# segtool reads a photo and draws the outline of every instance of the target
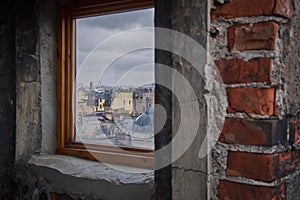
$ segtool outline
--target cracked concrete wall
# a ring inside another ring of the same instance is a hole
[[[41,147],[42,130],[41,121],[41,79],[40,75],[41,71],[40,62],[39,39],[38,5],[35,0],[28,1],[16,1],[16,8],[16,68],[17,86],[16,91],[17,95],[16,110],[16,161],[22,160],[27,161],[34,154],[40,153]]]
[[[55,0],[39,0],[39,13],[41,13],[39,19],[39,35],[40,39],[39,43],[40,55],[41,77],[41,113],[42,135],[42,139],[41,154],[51,154],[55,153],[56,149],[56,115],[57,110],[56,87],[56,66],[57,46],[58,16],[57,5]]]
[[[16,3],[16,42],[17,84],[16,135],[16,161],[20,160],[27,161],[33,154],[48,153],[54,153],[56,149],[56,59],[57,25],[58,21],[56,1],[21,1]]]
[[[205,86],[205,79],[204,74],[200,74],[191,63],[188,63],[185,59],[173,54],[172,57],[172,67],[185,77],[189,81],[197,97],[200,112],[199,115],[199,126],[197,134],[192,143],[184,154],[172,164],[172,199],[207,199],[207,184],[208,180],[207,157],[200,159],[199,156],[199,152],[207,132],[207,109],[203,91]],[[204,0],[185,0],[183,1],[172,1],[172,20],[171,29],[178,31],[192,38],[197,42],[206,50],[207,45],[207,37],[208,33],[207,29],[208,17],[208,1]],[[173,132],[173,138],[177,133],[178,127],[182,119],[180,119],[182,110],[180,112],[182,102],[175,101],[173,97],[173,122],[172,126]],[[189,135],[191,130],[186,129],[184,134]],[[192,120],[197,116],[184,116]],[[175,84],[177,80],[173,80],[174,87],[181,87]],[[202,55],[198,55],[200,60]]]
[[[192,52],[188,56],[193,57],[192,53],[200,53],[198,52],[193,52],[193,48],[184,42],[176,45],[176,39],[170,43],[175,46],[173,52],[165,52],[160,50],[156,50],[156,63],[164,64],[175,70],[188,81],[197,98],[197,107],[200,111],[198,131],[193,141],[180,158],[166,168],[156,171],[156,199],[207,199],[207,183],[208,179],[207,158],[199,159],[199,151],[207,132],[207,109],[204,95],[205,81],[204,73],[202,75],[199,71],[204,72],[204,66],[203,69],[198,69],[186,60],[187,59],[174,54],[178,48],[186,49],[186,52]],[[208,1],[204,0],[191,0],[177,1],[156,1],[156,26],[166,28],[177,31],[190,37],[203,47],[205,55],[198,55],[198,59],[205,57],[205,60],[198,61],[206,63],[206,54],[205,50],[207,46]],[[182,94],[188,94],[182,86],[174,74],[167,73],[162,70],[156,70],[156,80],[159,84],[160,79],[168,79],[168,81],[173,88],[167,89],[161,86],[156,86],[157,95],[156,98],[156,103],[163,105],[167,112],[169,119],[165,125],[165,129],[161,131],[162,135],[156,134],[156,150],[169,143],[178,133],[180,123],[182,123],[181,115],[183,107],[180,107],[184,104],[190,104],[193,99],[189,96],[179,100],[172,92],[176,89],[180,90]],[[172,146],[172,150],[166,155],[171,161],[179,146]],[[192,134],[188,127],[183,134],[188,138]],[[183,116],[192,121],[195,116]],[[160,37],[159,33],[156,37],[157,41],[160,41]]]

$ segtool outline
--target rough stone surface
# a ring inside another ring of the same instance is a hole
[[[288,200],[300,200],[300,192],[299,188],[300,182],[300,176],[299,171],[296,175],[291,177],[287,182],[287,195],[286,195]]]
[[[241,112],[266,115],[271,115],[275,114],[275,89],[273,88],[261,89],[263,88],[228,88],[227,91],[228,91],[229,105],[228,112],[231,113],[237,112]]]
[[[40,152],[41,148],[42,129],[41,128],[41,101],[40,64],[40,60],[38,48],[39,44],[39,37],[38,20],[35,0],[27,1],[26,2],[18,1],[16,21],[16,43],[17,83],[17,99],[16,106],[17,104],[16,117],[16,160],[28,160],[34,154]]]
[[[185,77],[192,87],[197,97],[197,104],[199,104],[200,116],[198,132],[193,142],[182,156],[172,164],[172,200],[191,199],[203,199],[207,198],[207,175],[207,158],[199,159],[199,153],[200,149],[208,130],[207,129],[208,111],[203,93],[205,85],[205,80],[204,73],[200,74],[199,72],[203,72],[205,65],[200,65],[201,69],[197,69],[185,60],[173,54],[172,57],[172,67]],[[190,37],[196,41],[206,50],[207,45],[207,21],[208,15],[207,11],[208,1],[204,0],[189,0],[177,1],[172,1],[172,14],[171,29],[178,31]],[[180,119],[182,102],[177,103],[173,99],[173,109],[172,107],[173,121],[173,138],[177,133],[177,129],[179,125],[185,119]],[[186,51],[191,53],[192,46],[188,46],[184,44],[180,44],[180,48],[186,48]],[[173,77],[173,87],[177,89],[181,87]],[[190,132],[189,128],[186,128],[185,133],[188,139]],[[195,116],[183,116],[187,119],[195,118]],[[190,103],[193,99],[188,99],[186,103]],[[184,94],[186,88],[182,88],[182,93]],[[204,55],[197,55],[200,58]],[[176,150],[176,146],[171,147]]]
[[[15,196],[19,195],[23,198],[32,199],[43,199],[42,197],[48,196],[50,198],[52,193],[60,194],[59,197],[64,195],[76,199],[80,199],[81,198],[89,200],[103,199],[107,200],[122,199],[135,199],[139,200],[150,199],[153,192],[153,172],[144,172],[143,170],[123,167],[123,170],[132,171],[141,171],[138,173],[134,173],[119,171],[101,163],[89,161],[81,159],[58,155],[48,156],[44,156],[34,156],[27,165],[17,163],[17,169],[19,172],[16,177],[16,181],[18,181],[18,189]],[[27,188],[25,194],[23,188]]]
[[[262,200],[271,199],[275,199],[279,200],[281,199],[285,199],[286,195],[285,194],[285,186],[284,184],[276,186],[277,187],[265,187],[261,186],[244,184],[240,183],[231,182],[222,180],[219,184],[218,189],[218,196],[220,200],[225,200],[229,199],[232,200],[249,199]]]
[[[57,26],[56,22],[58,21],[57,17],[56,6],[55,1],[43,0],[39,2],[39,12],[43,13],[39,18],[39,34],[40,40],[39,44],[40,54],[41,78],[41,108],[42,137],[42,142],[41,153],[46,153],[51,154],[55,153],[56,149],[56,83],[56,73],[57,35]]]
[[[197,172],[197,171],[174,168],[172,170],[172,176],[177,178],[172,178],[172,184],[173,188],[172,191],[172,195],[177,199],[207,199],[207,188],[203,186],[206,184],[208,179],[207,175],[201,172]]]
[[[258,58],[256,59],[252,59],[248,61],[244,61],[243,59],[229,59],[231,60],[224,59],[216,60],[215,63],[217,66],[220,72],[222,79],[225,84],[232,84],[255,83],[262,83],[271,84],[272,70],[272,60],[268,58]]]
[[[248,24],[240,24],[234,25],[228,29],[228,41],[229,47],[231,51],[236,51],[259,50],[274,50],[276,38],[277,38],[278,26],[276,23],[272,22],[260,22],[262,23]]]
[[[299,85],[300,75],[300,70],[299,66],[300,62],[300,41],[297,39],[300,38],[300,26],[299,22],[300,18],[300,1],[294,1],[295,9],[295,16],[291,20],[287,27],[281,31],[281,35],[283,35],[282,42],[282,46],[284,49],[282,55],[282,63],[284,67],[283,70],[283,79],[285,83],[284,92],[286,99],[287,110],[289,114],[295,116],[300,110],[300,89]]]

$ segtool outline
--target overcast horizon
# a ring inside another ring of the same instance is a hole
[[[100,80],[100,85],[107,86],[113,85],[136,86],[140,86],[145,84],[154,82],[154,34],[153,30],[154,24],[154,9],[142,9],[144,10],[133,11],[86,18],[76,20],[76,68],[78,72],[76,76],[77,83],[82,83],[87,86],[91,80],[96,86]],[[151,29],[144,27],[152,27]]]

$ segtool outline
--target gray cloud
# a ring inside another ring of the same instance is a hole
[[[77,77],[77,81],[87,83],[91,81],[98,82],[99,78],[110,61],[114,61],[111,65],[105,76],[112,76],[105,79],[110,80],[117,81],[118,78],[128,70],[135,66],[152,63],[146,67],[140,67],[132,70],[123,77],[121,81],[123,83],[135,85],[139,82],[143,81],[150,82],[154,82],[154,71],[153,67],[154,57],[154,53],[153,49],[149,50],[139,50],[122,55],[122,52],[127,49],[129,45],[135,47],[154,46],[154,33],[148,29],[130,33],[121,33],[136,28],[153,27],[154,11],[153,9],[145,9],[147,10],[142,10],[117,14],[81,19],[77,20],[77,33],[76,31],[77,45],[77,60],[76,58],[78,72]],[[132,80],[126,81],[124,78],[127,77]],[[112,37],[118,34],[123,37]]]
[[[79,19],[77,23],[81,26],[84,27],[98,27],[107,29],[112,30],[116,29],[123,30],[136,28],[145,27],[152,27],[154,22],[153,13],[153,9],[142,9],[144,10],[132,11],[121,13],[105,15],[98,17],[94,17]]]

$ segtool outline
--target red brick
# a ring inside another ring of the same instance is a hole
[[[293,9],[292,0],[249,0],[232,0],[228,3],[227,3],[220,5],[216,5],[216,9],[211,11],[211,17],[213,20],[220,17],[227,18],[227,19],[239,17],[265,16],[279,15],[284,17],[291,18],[293,14]]]
[[[278,177],[277,176],[277,169],[279,162],[278,163],[279,158],[278,154],[260,154],[256,153],[238,152],[233,152],[229,151],[228,156],[226,174],[229,176],[234,176],[245,177],[251,179],[269,182],[275,181]]]
[[[297,121],[296,119],[291,119],[293,120],[290,120],[289,124],[289,128],[290,140],[293,144],[294,143],[298,142],[299,138],[299,130],[298,126]]]
[[[50,195],[50,199],[53,200],[74,200],[74,199],[68,196],[69,195],[54,193],[56,192],[51,192]]]
[[[280,164],[278,168],[279,168],[278,175],[279,177],[283,177],[294,172],[296,169],[300,167],[300,150],[288,150],[290,151],[279,154],[279,160]]]
[[[276,186],[271,187],[252,185],[245,184],[232,182],[223,180],[221,180],[220,182],[219,180],[218,191],[218,195],[217,195],[220,200],[239,200],[243,199],[252,200],[276,200],[285,199],[285,185],[283,184]]]
[[[228,88],[227,90],[229,101],[229,107],[227,111],[230,113],[238,112],[242,112],[254,114],[271,115],[275,114],[275,89],[273,88]]]
[[[292,0],[276,0],[276,5],[274,10],[274,14],[281,15],[279,16],[284,16],[290,18],[292,17],[294,13],[293,8],[293,4]]]
[[[227,59],[216,60],[215,63],[217,66],[220,72],[222,79],[225,84],[233,84],[250,83],[257,82],[270,84],[271,82],[272,64],[272,60],[268,58],[259,58],[255,59],[252,59],[248,61],[244,61],[243,59],[235,59],[225,60]]]
[[[226,118],[224,125],[219,141],[225,143],[236,144],[253,145],[257,145],[272,146],[278,143],[280,139],[278,133],[276,132],[276,128],[277,120],[258,120],[236,119],[230,119]],[[287,131],[280,134],[286,135]],[[286,137],[285,139],[284,143],[286,141]]]
[[[300,167],[300,150],[291,150],[282,153],[270,154],[265,154],[242,152],[235,152],[229,151],[228,155],[227,164],[226,175],[231,176],[243,177],[260,181],[272,182],[290,174],[294,172]]]
[[[275,46],[275,42],[277,37],[278,29],[278,25],[274,22],[259,22],[261,23],[249,24],[239,24],[231,26],[228,30],[228,40],[229,48],[231,51],[235,51],[235,50],[239,51],[254,50],[274,50]]]

